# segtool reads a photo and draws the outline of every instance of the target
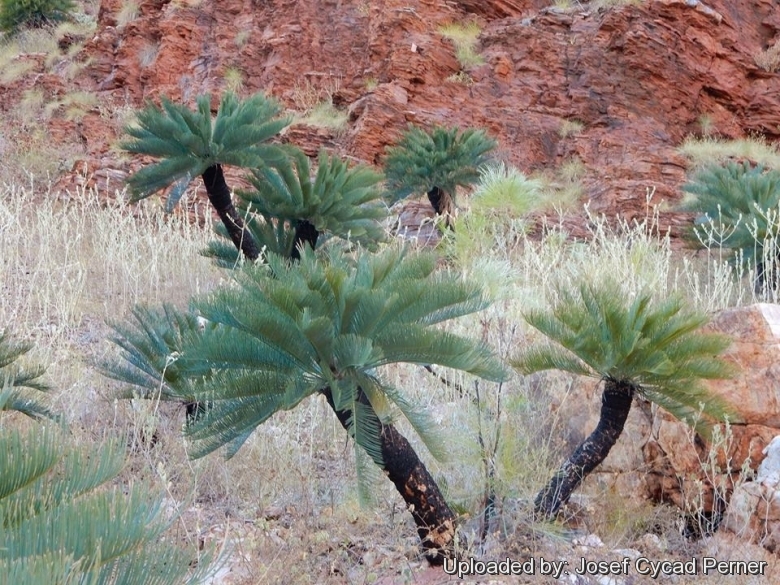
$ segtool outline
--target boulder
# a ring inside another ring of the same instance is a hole
[[[722,512],[723,501],[718,498],[728,498],[734,485],[743,482],[742,470],[756,470],[764,458],[764,449],[780,431],[780,322],[780,305],[762,303],[746,307],[728,309],[716,314],[708,328],[727,335],[734,340],[724,356],[738,367],[738,373],[733,379],[708,381],[709,391],[730,403],[735,410],[736,420],[715,429],[712,440],[708,443],[693,435],[687,427],[660,409],[655,410],[652,431],[643,446],[645,462],[649,465],[646,483],[650,497],[656,500],[668,501],[687,509],[703,508],[708,513]]]
[[[758,469],[755,480],[739,484],[734,491],[724,518],[723,528],[736,534],[773,552],[777,552],[780,545],[780,435],[777,435],[763,451],[765,457]]]

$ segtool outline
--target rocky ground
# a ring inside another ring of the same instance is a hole
[[[196,95],[233,89],[243,96],[260,91],[273,95],[300,118],[282,137],[313,154],[323,146],[350,159],[380,165],[384,151],[410,123],[483,127],[499,141],[498,157],[528,174],[541,174],[556,184],[578,183],[580,205],[589,201],[592,212],[629,220],[646,218],[648,191],[660,207],[660,230],[670,227],[674,236],[689,218],[673,210],[691,164],[678,149],[688,136],[738,139],[754,135],[774,144],[780,137],[780,58],[772,62],[772,49],[780,40],[780,7],[777,0],[649,0],[641,2],[555,2],[548,0],[420,0],[330,0],[319,2],[236,0],[93,0],[80,3],[82,26],[62,33],[52,47],[29,43],[18,54],[1,62],[0,111],[4,121],[0,152],[8,162],[20,153],[35,154],[64,198],[77,186],[94,186],[109,194],[140,162],[121,155],[115,144],[135,108],[163,96],[191,103]],[[766,552],[726,535],[688,550],[684,542],[646,542],[641,549],[611,550],[581,527],[552,550],[533,535],[503,534],[483,558],[543,559],[578,563],[585,552],[593,560],[617,560],[645,555],[679,560],[706,555],[709,547],[761,560]],[[392,572],[388,567],[409,556],[389,546],[370,555],[372,532],[361,526],[362,538],[330,536],[308,551],[330,561],[320,577],[322,582],[451,583],[458,579],[414,561]],[[231,527],[234,541],[260,543],[291,566],[305,561],[287,550],[300,536],[289,524],[290,511],[268,510],[261,520],[216,522],[215,543]],[[448,24],[476,28],[475,59],[459,58]],[[253,582],[259,573],[235,556],[221,582]],[[563,583],[642,583],[654,580],[568,576]],[[575,209],[564,219],[571,235],[586,235],[585,215]],[[339,124],[319,123],[305,116],[324,102]],[[404,223],[413,224],[428,213],[427,205],[411,206]],[[333,531],[343,519],[304,525],[300,530]],[[531,576],[498,578],[502,582],[543,582],[541,572]],[[685,583],[684,577],[667,576],[660,581]],[[270,560],[279,583],[285,574]],[[212,514],[193,508],[191,518]],[[719,583],[717,575],[701,583]]]

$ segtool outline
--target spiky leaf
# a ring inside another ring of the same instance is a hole
[[[411,126],[402,136],[397,144],[387,149],[384,165],[388,192],[392,201],[397,201],[415,193],[426,193],[436,186],[453,196],[457,186],[467,186],[479,181],[480,169],[490,160],[489,153],[496,147],[496,141],[488,136],[484,130],[468,129],[461,132],[457,127],[449,128],[435,126],[428,132],[419,127]]]
[[[555,343],[527,348],[514,359],[513,365],[524,374],[549,369],[557,369],[633,385],[648,397],[690,422],[690,413],[701,405],[701,430],[710,422],[728,417],[735,421],[733,410],[725,401],[704,391],[700,380],[729,378],[735,370],[718,356],[731,344],[726,336],[698,331],[707,322],[706,316],[687,310],[679,296],[656,302],[649,294],[641,294],[632,299],[625,299],[614,293],[620,288],[613,283],[605,282],[598,285],[583,283],[576,287],[558,289],[558,298],[549,311],[533,311],[526,314],[526,321]]]
[[[195,302],[195,308],[210,324],[201,335],[169,338],[170,320],[161,313],[148,313],[158,324],[117,330],[126,336],[117,338],[127,364],[116,366],[113,371],[139,370],[137,377],[123,376],[148,385],[148,393],[164,388],[171,396],[183,392],[172,387],[176,373],[186,373],[187,364],[198,364],[198,371],[184,387],[195,400],[209,401],[211,406],[205,416],[187,428],[197,457],[225,445],[231,456],[255,428],[275,412],[296,407],[303,399],[329,387],[336,409],[350,412],[349,432],[374,461],[381,461],[376,417],[390,416],[389,407],[407,417],[436,454],[444,452],[435,442],[433,424],[406,399],[401,391],[384,383],[378,375],[380,365],[401,362],[439,364],[493,380],[502,380],[506,374],[503,365],[481,344],[436,327],[437,323],[476,311],[486,306],[478,287],[463,281],[459,275],[437,273],[434,256],[390,248],[378,254],[358,253],[354,259],[333,251],[320,260],[309,250],[304,251],[300,263],[289,264],[284,257],[269,255],[268,266],[247,266],[236,275],[238,286],[226,286]],[[171,373],[163,376],[162,365],[173,348],[180,354]],[[361,392],[369,400],[370,408],[362,401]],[[207,363],[209,374],[202,373]]]
[[[280,118],[281,106],[260,93],[240,102],[233,93],[229,92],[223,95],[216,117],[212,120],[211,108],[212,96],[198,96],[195,111],[162,97],[160,107],[150,103],[137,114],[136,125],[128,126],[124,131],[132,138],[121,143],[121,147],[128,152],[155,157],[161,160],[142,169],[129,177],[127,181],[135,200],[140,200],[177,182],[175,193],[169,199],[169,205],[175,205],[176,195],[182,193],[191,179],[200,175],[209,167],[219,164],[229,165],[252,169],[263,166],[268,160],[279,160],[282,156],[280,149],[266,143],[290,123],[289,118]]]

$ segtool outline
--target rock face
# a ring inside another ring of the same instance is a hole
[[[511,0],[440,2],[333,0],[318,2],[227,0],[216,2],[141,0],[135,19],[122,18],[123,0],[101,0],[97,35],[87,44],[83,57],[90,64],[76,82],[81,88],[99,93],[104,102],[133,108],[162,94],[187,101],[204,92],[219,93],[231,85],[243,95],[261,91],[274,95],[288,107],[299,110],[329,96],[335,105],[349,112],[346,132],[296,130],[295,140],[306,145],[307,136],[341,154],[378,164],[385,149],[409,123],[484,127],[500,140],[500,156],[525,172],[546,170],[578,160],[592,211],[644,218],[646,189],[655,187],[657,200],[677,201],[686,163],[674,150],[688,134],[702,134],[704,124],[719,136],[737,138],[753,133],[775,140],[780,137],[780,75],[758,68],[753,57],[778,39],[780,12],[772,0],[711,0],[706,4],[688,0],[652,0],[609,9],[594,9],[585,1],[569,12],[549,8],[544,0]],[[476,47],[484,63],[464,70],[455,57],[454,46],[438,31],[442,24],[475,21],[483,27]],[[95,114],[82,125],[90,167],[103,166],[114,131]],[[662,222],[677,227],[683,219],[665,212]]]
[[[732,425],[717,427],[710,442],[706,443],[686,426],[661,409],[639,399],[634,404],[622,436],[596,474],[597,481],[616,487],[620,493],[675,505],[687,512],[702,512],[701,523],[717,522],[723,513],[736,485],[740,486],[737,512],[729,512],[734,518],[725,524],[732,531],[742,522],[740,530],[755,533],[759,516],[752,517],[745,507],[754,503],[753,499],[770,488],[762,480],[750,481],[751,470],[756,471],[768,455],[767,446],[780,431],[780,305],[759,304],[748,307],[726,310],[716,315],[709,327],[732,337],[734,342],[725,356],[741,369],[734,379],[709,382],[709,391],[733,404],[737,419]],[[591,383],[575,389],[564,401],[554,405],[560,419],[568,421],[562,432],[569,437],[569,448],[573,449],[598,423],[601,387]],[[778,546],[780,533],[779,527],[776,537],[766,538],[763,545]],[[701,529],[712,528],[702,524]]]
[[[655,413],[652,423],[652,432],[643,449],[645,463],[651,467],[646,482],[649,494],[653,499],[669,501],[683,508],[693,508],[702,504],[706,511],[715,510],[725,502],[719,502],[714,489],[727,496],[731,494],[732,480],[736,480],[744,464],[755,470],[764,458],[763,450],[773,437],[780,434],[780,368],[780,305],[759,304],[749,307],[722,311],[712,320],[711,329],[728,335],[735,341],[725,355],[740,369],[735,379],[708,382],[709,391],[733,404],[738,420],[714,436],[715,453],[710,453],[709,445],[693,439],[684,426],[665,413]],[[703,482],[703,492],[698,482]]]
[[[765,457],[759,468],[754,481],[739,485],[734,492],[724,519],[724,528],[751,541],[763,546],[772,552],[778,552],[780,545],[780,435],[775,437],[763,451]]]

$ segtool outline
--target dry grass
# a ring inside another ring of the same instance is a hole
[[[584,129],[584,124],[577,120],[571,119],[573,120],[563,120],[559,128],[558,132],[561,138],[566,138],[577,135],[581,134]]]
[[[553,6],[559,10],[567,12],[576,11],[609,9],[641,4],[644,0],[555,0]]]
[[[0,248],[13,251],[0,261],[0,322],[11,323],[16,334],[36,342],[36,358],[48,364],[55,407],[66,415],[78,440],[91,441],[118,434],[126,437],[130,452],[124,482],[144,477],[165,493],[171,510],[182,512],[172,534],[185,542],[231,543],[230,572],[224,583],[328,583],[415,582],[424,567],[411,518],[389,482],[377,484],[374,508],[359,506],[352,451],[338,422],[322,399],[312,398],[292,411],[279,413],[258,429],[234,459],[226,462],[216,455],[190,462],[181,433],[183,410],[175,404],[112,399],[118,385],[100,376],[92,362],[115,352],[107,341],[106,319],[122,319],[135,302],[185,304],[191,295],[214,288],[226,275],[197,254],[211,234],[179,216],[166,216],[149,202],[135,208],[81,191],[63,199],[36,189],[7,188],[0,193]],[[585,481],[583,501],[598,501],[601,505],[585,507],[583,525],[600,536],[604,547],[572,544],[572,535],[532,523],[528,516],[528,504],[568,451],[563,423],[545,398],[552,392],[560,393],[580,382],[565,376],[546,376],[542,393],[537,379],[517,377],[500,386],[444,371],[448,384],[412,365],[389,368],[381,374],[435,416],[452,449],[448,461],[435,462],[414,437],[412,442],[462,517],[465,553],[474,556],[540,554],[571,560],[609,558],[614,548],[632,548],[661,559],[696,553],[704,546],[681,542],[673,510],[627,500],[597,479]],[[463,233],[458,254],[449,254],[451,267],[482,283],[495,303],[481,314],[449,324],[452,331],[478,336],[506,358],[534,337],[522,320],[524,310],[547,303],[556,280],[621,273],[626,294],[646,285],[659,294],[678,289],[700,304],[701,290],[691,292],[686,271],[696,269],[674,257],[667,238],[656,229],[652,214],[644,223],[610,227],[604,219],[594,218],[590,243],[569,241],[561,227],[551,224],[541,240],[528,238],[520,227],[507,227],[512,238]],[[502,170],[483,187],[528,186],[535,201],[544,185]],[[480,540],[487,489],[496,492],[499,513],[490,521],[487,540]],[[685,583],[719,583],[710,577]],[[709,309],[734,301],[723,297]],[[405,424],[399,426],[408,437],[415,436]]]
[[[451,23],[443,25],[438,28],[438,32],[445,38],[449,39],[454,44],[456,57],[464,71],[484,63],[484,59],[479,54],[476,49],[479,35],[481,32],[481,27],[475,22],[471,21],[466,23]]]
[[[340,89],[340,79],[333,79],[320,86],[316,85],[307,79],[302,83],[296,84],[290,96],[295,108],[293,119],[293,125],[302,124],[330,129],[338,135],[347,130],[348,118],[347,112],[334,106],[333,97]]]
[[[771,46],[757,54],[753,57],[757,66],[771,73],[780,71],[780,39]]]
[[[238,94],[244,89],[245,74],[239,67],[227,67],[223,75],[225,88],[228,91]]]
[[[769,143],[762,137],[755,137],[736,140],[723,140],[711,137],[700,138],[688,137],[679,148],[679,152],[690,160],[693,168],[716,162],[721,162],[731,159],[746,159],[770,168],[780,169],[780,153],[775,145]]]
[[[134,21],[139,16],[140,12],[139,3],[134,0],[125,0],[121,5],[119,10],[116,15],[117,27],[122,28]]]

